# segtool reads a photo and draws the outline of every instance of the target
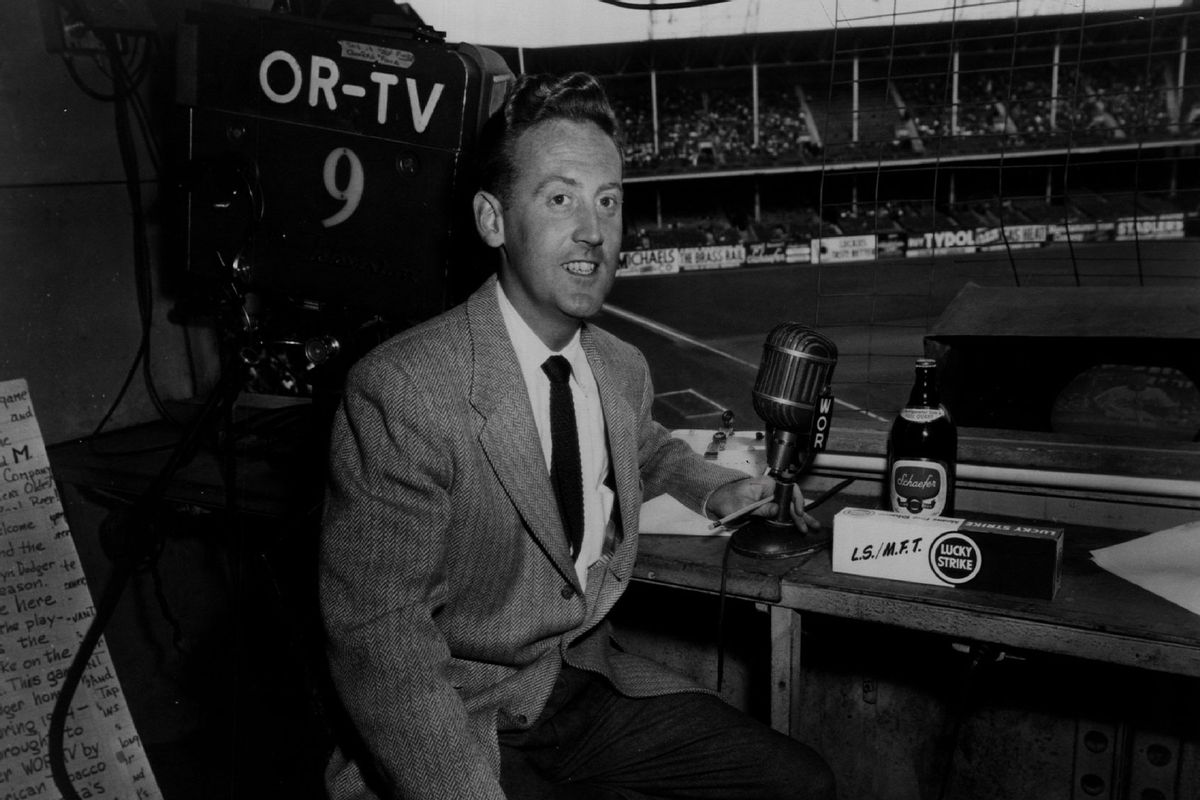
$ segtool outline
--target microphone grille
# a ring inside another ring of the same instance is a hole
[[[831,383],[833,370],[837,360],[837,348],[834,342],[819,332],[798,323],[782,323],[772,330],[764,344],[762,360],[753,391],[753,403],[756,413],[771,427],[795,430],[805,429],[810,425],[817,401],[821,394]]]

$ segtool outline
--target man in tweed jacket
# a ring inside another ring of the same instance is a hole
[[[481,189],[473,202],[478,233],[501,254],[500,270],[463,304],[384,343],[353,368],[334,426],[329,490],[321,546],[320,586],[332,676],[355,735],[336,751],[326,774],[331,798],[443,798],[447,800],[602,797],[832,798],[829,770],[813,751],[744,716],[681,676],[616,648],[606,616],[630,580],[637,547],[639,509],[644,499],[668,492],[692,508],[719,515],[772,493],[769,479],[750,479],[706,462],[651,419],[653,391],[645,360],[636,349],[584,321],[598,312],[614,277],[621,236],[621,158],[612,111],[594,78],[573,76],[522,78],[483,135]],[[587,527],[578,558],[573,560],[550,476],[545,392],[536,365],[549,352],[569,359],[583,455]]]

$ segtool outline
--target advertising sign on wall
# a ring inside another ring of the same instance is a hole
[[[679,248],[666,248],[664,249],[627,251],[622,253],[617,271],[617,276],[679,273]]]
[[[811,256],[812,263],[828,263],[854,261],[871,261],[875,259],[877,238],[874,234],[864,235],[828,237],[813,240]]]
[[[1181,239],[1184,234],[1184,216],[1182,212],[1142,217],[1123,217],[1116,220],[1115,239],[1119,241],[1154,239],[1158,240]]]
[[[803,243],[790,243],[786,246],[785,257],[786,263],[791,264],[806,264],[811,263],[811,243],[805,242]]]
[[[1113,223],[1101,223],[1093,221],[1073,221],[1069,223],[1055,223],[1047,226],[1047,240],[1052,243],[1058,242],[1081,243],[1109,240]]]
[[[788,245],[784,242],[758,242],[748,244],[745,248],[746,254],[745,263],[749,265],[772,264],[779,264],[786,263]]]
[[[971,230],[962,230],[948,230],[929,232],[909,237],[906,256],[912,257],[958,253],[976,253],[975,231]]]
[[[1013,225],[1000,228],[976,228],[975,233],[975,240],[979,250],[984,251],[1012,249],[1024,249],[1042,247],[1047,241],[1047,227],[1043,225]]]
[[[683,271],[732,268],[742,266],[746,261],[746,250],[743,245],[716,245],[692,248],[679,248],[679,268]]]
[[[895,258],[901,258],[905,255],[907,240],[905,234],[898,232],[887,232],[889,233],[877,234],[877,241],[876,250],[878,259]]]

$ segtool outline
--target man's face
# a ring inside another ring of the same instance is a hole
[[[503,246],[504,254],[499,276],[505,292],[525,320],[551,349],[560,349],[570,339],[581,320],[597,314],[614,281],[622,234],[622,161],[615,143],[595,124],[552,119],[530,128],[518,138],[514,154],[515,178],[506,198],[487,197],[501,208],[497,228],[490,233],[480,230],[490,245]]]

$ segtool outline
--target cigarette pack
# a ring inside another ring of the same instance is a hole
[[[832,546],[832,569],[837,572],[941,586],[964,588],[1032,598],[1053,599],[1060,584],[1064,529],[1038,522],[1010,521],[1000,522],[954,517],[917,517],[900,513],[848,507],[835,515]]]

